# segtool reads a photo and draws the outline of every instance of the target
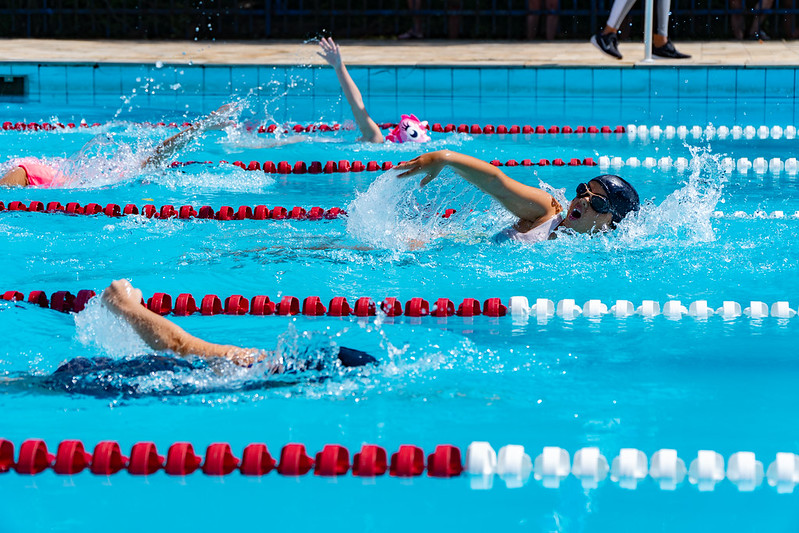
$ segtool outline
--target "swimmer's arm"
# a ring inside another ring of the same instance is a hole
[[[319,44],[322,51],[317,53],[333,67],[345,96],[352,110],[355,121],[358,126],[365,141],[376,143],[384,143],[384,138],[380,129],[369,115],[365,107],[361,93],[349,74],[340,54],[340,48],[332,39],[322,38]]]
[[[102,297],[105,304],[113,313],[126,320],[149,347],[157,351],[170,351],[182,357],[196,356],[211,360],[215,358],[224,358],[242,366],[248,366],[263,358],[264,354],[261,350],[244,348],[232,345],[224,345],[207,342],[190,334],[167,319],[147,309],[141,305],[142,292],[132,287],[128,280],[116,280],[103,293]]]
[[[226,104],[210,114],[205,118],[176,134],[163,141],[154,149],[152,154],[141,163],[141,167],[155,166],[156,167],[162,164],[178,151],[184,148],[189,142],[195,138],[197,134],[216,129],[222,129],[230,124],[229,117],[234,108],[234,104]]]
[[[29,184],[27,174],[24,168],[17,166],[7,172],[0,180],[0,186],[11,187],[27,187]]]
[[[505,208],[524,221],[535,222],[555,215],[561,211],[561,206],[551,195],[541,189],[523,184],[507,176],[496,167],[486,162],[470,156],[447,150],[442,150],[422,155],[397,167],[402,173],[397,177],[408,177],[423,174],[421,186],[425,185],[437,176],[445,167],[449,166],[465,179],[500,202]]]

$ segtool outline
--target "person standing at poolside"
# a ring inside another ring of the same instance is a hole
[[[403,115],[399,123],[390,134],[384,137],[379,127],[370,116],[365,107],[361,93],[349,73],[342,59],[339,45],[334,42],[332,38],[322,38],[319,43],[321,50],[318,55],[334,68],[342,90],[351,108],[354,119],[362,135],[360,140],[372,143],[397,142],[397,143],[408,142],[424,143],[430,140],[427,121],[422,122],[417,119],[415,115]]]
[[[567,229],[579,233],[595,233],[613,229],[630,213],[638,210],[640,205],[637,192],[627,181],[616,175],[601,175],[577,186],[576,195],[568,207],[564,218],[562,206],[553,196],[541,189],[523,184],[510,178],[490,163],[457,152],[443,150],[424,154],[394,168],[400,171],[399,178],[423,175],[420,186],[424,186],[437,177],[444,168],[449,167],[470,183],[491,196],[519,219],[515,224],[498,235],[499,241],[512,240],[522,242],[537,242],[555,238],[557,229]]]
[[[614,0],[609,17],[603,31],[598,33],[591,37],[590,42],[604,53],[617,59],[622,59],[623,55],[619,52],[617,33],[621,24],[631,9],[636,0]],[[652,54],[657,57],[671,59],[686,59],[692,56],[678,52],[668,37],[668,28],[671,0],[657,0],[657,27],[653,35],[653,43]]]
[[[168,158],[183,148],[198,135],[208,131],[222,129],[231,124],[229,118],[236,106],[232,104],[226,104],[203,119],[158,144],[147,157],[142,160],[138,169],[157,166],[165,163]],[[61,170],[36,158],[28,157],[14,161],[14,166],[0,178],[0,186],[11,187],[38,187],[45,188],[62,187],[68,184],[71,177],[67,175]]]

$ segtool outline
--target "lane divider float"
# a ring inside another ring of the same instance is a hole
[[[633,156],[626,159],[618,156],[601,156],[597,159],[600,170],[604,171],[609,169],[634,168],[658,169],[664,171],[676,170],[680,173],[697,169],[701,165],[707,162],[702,159],[696,158],[688,159],[684,157],[673,158],[668,155],[657,159],[653,157],[640,158]],[[743,157],[736,159],[725,157],[719,161],[719,165],[724,172],[729,173],[736,172],[741,175],[747,176],[750,172],[760,177],[767,174],[778,175],[785,174],[792,177],[799,173],[799,159],[792,157],[783,160],[776,157],[768,159],[759,156],[753,160]]]
[[[756,138],[761,140],[772,139],[795,139],[797,135],[797,128],[792,125],[783,126],[775,125],[770,127],[763,125],[756,127],[749,125],[744,126],[736,125],[729,127],[724,125],[716,127],[711,124],[705,127],[695,125],[690,127],[683,125],[677,126],[667,125],[663,126],[657,125],[653,126],[629,124],[625,129],[628,138],[632,141],[639,139],[644,140],[677,139],[684,140],[688,138],[696,140],[712,140],[716,139],[723,140],[751,140]]]
[[[81,440],[61,440],[55,454],[49,453],[45,440],[30,439],[23,442],[16,457],[13,442],[0,438],[0,473],[14,471],[22,475],[36,475],[51,469],[58,475],[74,475],[86,470],[96,475],[110,476],[124,470],[135,476],[153,475],[160,470],[171,476],[186,476],[198,472],[211,476],[225,476],[237,472],[246,476],[264,476],[273,471],[282,476],[303,476],[313,471],[315,476],[337,477],[352,472],[352,476],[369,478],[386,475],[403,478],[419,477],[426,471],[428,476],[438,478],[467,477],[473,489],[491,489],[496,475],[510,488],[518,488],[527,484],[531,476],[546,488],[557,489],[568,476],[575,476],[586,490],[596,488],[608,477],[621,488],[634,489],[648,476],[663,490],[674,490],[687,479],[701,491],[712,491],[725,479],[742,492],[751,492],[761,486],[764,479],[780,493],[791,493],[799,482],[799,456],[789,452],[779,452],[766,471],[753,452],[743,451],[732,453],[726,463],[720,453],[711,450],[700,450],[688,467],[674,449],[659,449],[648,459],[642,450],[624,447],[610,463],[595,446],[582,448],[575,452],[573,462],[567,449],[551,446],[545,447],[533,461],[522,445],[505,445],[496,453],[488,442],[475,441],[468,446],[463,463],[460,449],[453,445],[438,445],[429,456],[418,446],[402,445],[390,457],[384,447],[365,443],[350,459],[349,449],[337,444],[327,444],[315,456],[309,455],[304,444],[291,443],[282,447],[278,461],[271,455],[265,443],[251,443],[244,448],[240,458],[235,456],[229,443],[212,443],[206,449],[204,457],[198,455],[190,442],[179,442],[171,444],[165,456],[160,455],[153,442],[136,442],[126,457],[117,441],[100,441],[89,454]]]
[[[297,206],[290,209],[280,206],[270,208],[264,205],[248,206],[241,206],[236,209],[230,206],[223,206],[216,210],[210,206],[203,206],[198,209],[188,205],[177,207],[169,204],[158,207],[151,204],[144,205],[140,210],[135,204],[128,204],[122,207],[118,204],[109,203],[105,206],[95,203],[89,203],[83,206],[76,202],[70,202],[65,205],[55,201],[46,203],[39,201],[33,201],[28,205],[20,201],[12,201],[6,206],[0,201],[0,211],[8,211],[50,213],[64,213],[74,215],[104,215],[111,217],[133,216],[138,215],[148,218],[163,219],[175,218],[182,219],[211,219],[221,221],[246,220],[329,220],[348,215],[346,211],[337,207],[330,208],[326,210],[320,207],[305,208]],[[455,210],[451,210],[450,216]]]
[[[222,300],[218,295],[208,294],[199,299],[188,293],[181,293],[174,300],[170,294],[158,291],[141,304],[159,315],[189,316],[198,313],[204,316],[224,315],[289,316],[372,317],[380,312],[389,318],[404,316],[413,318],[430,317],[444,319],[454,316],[467,318],[481,316],[496,318],[508,316],[516,320],[535,319],[542,323],[556,316],[565,320],[573,320],[580,317],[595,319],[610,316],[620,319],[635,316],[651,319],[660,316],[673,320],[679,320],[686,316],[702,320],[715,316],[729,321],[743,316],[753,319],[769,318],[790,319],[796,317],[798,309],[790,307],[789,301],[777,301],[770,305],[761,301],[750,301],[746,307],[736,301],[724,301],[718,309],[710,306],[706,300],[697,300],[686,306],[679,300],[670,300],[661,305],[658,301],[645,300],[638,306],[627,300],[618,300],[609,307],[599,299],[591,299],[581,306],[572,299],[564,299],[557,302],[539,297],[532,306],[526,296],[511,296],[505,304],[500,298],[489,298],[483,301],[467,297],[458,305],[448,298],[439,298],[432,303],[420,297],[411,298],[404,303],[393,296],[378,302],[369,297],[359,297],[352,306],[345,296],[333,297],[326,307],[319,296],[308,296],[301,301],[297,296],[285,295],[274,301],[267,295],[258,295],[247,298],[241,295],[231,295]],[[28,298],[20,291],[8,290],[2,294],[2,300],[13,302],[22,301],[63,312],[80,312],[97,292],[90,289],[83,289],[74,294],[68,291],[55,291],[49,298],[43,290],[30,291]]]
[[[247,171],[262,171],[268,174],[320,174],[374,172],[388,171],[397,165],[393,162],[361,161],[357,160],[350,162],[349,160],[329,161],[324,162],[318,161],[307,162],[299,161],[292,163],[288,161],[273,162],[268,160],[262,164],[258,161],[251,161],[247,163],[240,161],[229,162],[221,159],[218,164],[231,164]],[[503,162],[498,159],[494,159],[489,162],[495,166],[552,166],[556,167],[593,166],[598,165],[592,157],[584,158],[569,158],[565,160],[561,158],[545,159],[523,159],[519,161],[512,159]],[[177,161],[169,164],[173,168],[199,164],[214,165],[214,161]]]
[[[482,126],[478,124],[447,124],[435,123],[430,126],[432,132],[446,133],[450,132],[474,134],[584,134],[623,134],[627,131],[624,126],[563,126],[554,125],[547,127],[540,125],[515,125],[507,126],[502,124],[496,125],[488,124]],[[261,133],[292,133],[335,132],[340,130],[351,131],[356,129],[354,124],[348,123],[343,125],[335,123],[331,124],[322,123],[283,125],[273,124],[266,125],[241,124],[245,130]],[[98,127],[103,125],[97,122],[90,124],[84,120],[78,123],[22,122],[3,121],[2,129],[6,131],[52,131],[77,128]],[[190,127],[193,123],[161,122],[154,123],[145,122],[135,124],[142,127],[166,127],[175,129]],[[377,125],[385,131],[397,127],[396,123],[385,122]]]

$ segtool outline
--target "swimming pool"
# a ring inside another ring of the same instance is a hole
[[[432,148],[452,148],[489,160],[607,159],[651,201],[638,221],[607,237],[562,239],[530,247],[494,244],[490,238],[510,220],[488,201],[446,173],[424,190],[380,172],[269,174],[239,168],[227,162],[399,161],[417,154],[415,147],[363,146],[352,131],[301,133],[302,143],[273,147],[273,135],[238,130],[210,135],[177,160],[212,162],[170,168],[120,182],[101,163],[85,170],[96,179],[71,190],[3,191],[0,201],[195,206],[342,207],[350,214],[336,219],[216,221],[1,212],[3,291],[98,291],[115,278],[130,277],[145,293],[240,295],[319,297],[326,307],[334,296],[358,297],[464,301],[525,296],[531,306],[539,299],[635,303],[706,300],[714,310],[727,302],[787,302],[795,310],[797,184],[791,173],[723,172],[723,159],[791,158],[795,139],[673,138],[617,134],[435,134]],[[642,316],[516,317],[501,317],[413,317],[201,316],[175,317],[178,324],[211,340],[295,351],[325,340],[303,338],[305,331],[325,332],[341,344],[365,349],[382,360],[379,368],[268,388],[265,379],[250,374],[159,376],[145,382],[144,397],[93,397],[50,392],[19,381],[4,385],[2,437],[16,443],[42,437],[53,452],[62,439],[81,439],[90,451],[98,441],[116,440],[125,455],[137,441],[153,441],[163,455],[173,442],[190,441],[201,456],[212,442],[229,442],[237,457],[250,442],[265,442],[275,457],[286,443],[304,443],[311,454],[334,442],[354,453],[366,442],[394,451],[410,443],[431,454],[437,445],[489,441],[494,448],[520,443],[534,461],[546,446],[559,446],[570,453],[595,445],[610,464],[623,448],[637,448],[650,459],[657,450],[675,448],[687,468],[701,450],[715,450],[727,461],[735,452],[752,451],[766,469],[778,453],[795,451],[794,319]],[[27,527],[95,530],[111,519],[123,530],[138,530],[158,515],[159,525],[205,530],[234,524],[396,530],[412,527],[572,530],[711,529],[791,530],[798,520],[788,498],[762,482],[754,492],[743,492],[726,479],[704,492],[687,479],[673,491],[663,490],[648,476],[629,491],[609,477],[590,491],[571,475],[554,490],[531,477],[522,488],[510,488],[497,476],[491,490],[473,490],[469,479],[320,477],[166,475],[58,476],[50,470],[35,476],[3,474],[7,510],[1,522],[8,531]],[[390,69],[355,69],[359,82],[369,79],[369,109],[377,120],[395,121],[399,112],[415,112],[432,123],[580,125],[788,126],[795,123],[794,69]],[[126,145],[152,144],[174,129],[140,126],[140,122],[182,122],[260,84],[262,95],[249,97],[242,120],[255,124],[345,121],[335,84],[322,69],[249,68],[250,79],[232,68],[192,70],[187,67],[121,66],[106,88],[97,85],[99,67],[63,66],[62,92],[39,64],[28,102],[3,104],[4,121],[99,122],[101,126],[50,131],[2,131],[0,149],[5,157],[69,155],[94,138],[92,149],[106,160]],[[68,356],[135,353],[139,348],[94,306],[76,318],[30,305],[2,302],[2,372],[10,378],[47,374]],[[575,185],[601,172],[597,166],[502,166],[510,176],[534,185],[543,182],[570,195]],[[629,158],[694,158],[699,170],[637,166]],[[426,87],[426,96],[398,94],[397,86]],[[422,249],[409,250],[408,240],[435,235]],[[165,396],[175,385],[190,385],[194,394]],[[458,211],[447,220],[436,216],[448,208]],[[199,506],[210,495],[216,505]]]

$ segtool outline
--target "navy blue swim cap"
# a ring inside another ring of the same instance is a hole
[[[613,222],[620,222],[630,211],[637,211],[640,207],[639,198],[638,194],[632,185],[622,178],[616,175],[605,174],[594,178],[590,181],[598,182],[607,194],[610,206],[610,211],[613,217]]]

